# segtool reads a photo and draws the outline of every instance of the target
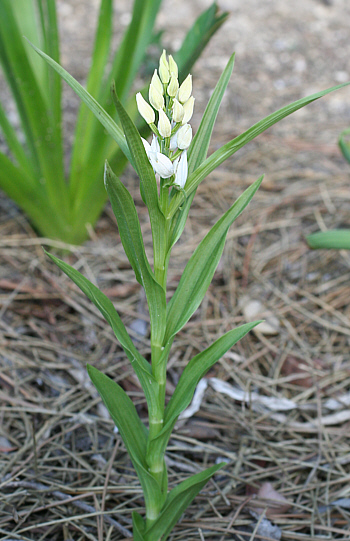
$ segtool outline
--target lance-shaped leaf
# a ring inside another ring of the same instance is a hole
[[[134,202],[128,190],[114,173],[106,161],[105,170],[105,184],[108,195],[111,202],[113,211],[116,217],[120,236],[126,254],[132,266],[136,276],[137,281],[144,287],[148,303],[151,325],[152,338],[156,343],[160,343],[164,335],[165,325],[166,298],[164,290],[156,280],[147,258],[145,250],[139,220]]]
[[[89,72],[86,85],[86,91],[100,100],[100,94],[105,85],[104,77],[105,69],[109,59],[113,24],[113,0],[101,0],[97,27],[95,37],[94,48]],[[104,138],[99,136],[96,142],[97,134],[93,132],[97,122],[99,129],[101,126],[90,112],[84,102],[80,107],[77,119],[71,163],[71,177],[70,188],[74,193],[76,199],[79,193],[84,190],[85,183],[81,182],[81,164],[90,159],[92,154],[91,149],[96,150],[96,144],[101,144]],[[79,174],[73,174],[76,170]]]
[[[152,375],[151,368],[146,359],[138,352],[126,330],[125,327],[111,301],[93,284],[74,268],[51,254],[45,252],[56,264],[82,291],[95,305],[109,324],[124,350],[131,363],[144,391],[149,409],[152,412],[158,409],[157,397],[158,393],[158,383]]]
[[[90,365],[87,366],[88,373],[118,429],[134,466],[141,484],[145,497],[146,505],[150,502],[159,501],[162,497],[160,488],[157,482],[150,474],[145,460],[147,444],[147,439],[148,431],[141,421],[138,415],[134,404],[122,388],[114,381],[94,367]]]
[[[209,146],[214,125],[222,99],[232,73],[235,55],[233,54],[229,60],[226,67],[221,76],[209,101],[206,108],[199,127],[188,150],[188,158],[189,174],[196,170],[206,158]],[[187,218],[195,194],[194,190],[188,197],[186,201],[182,206],[174,222],[172,229],[170,245],[170,250],[180,237],[184,229]]]
[[[109,134],[116,142],[131,164],[135,167],[134,162],[131,155],[122,130],[106,112],[103,108],[91,95],[87,90],[83,87],[63,68],[49,56],[47,55],[37,47],[28,41],[35,51],[57,72],[76,93],[88,107],[104,127]]]
[[[112,95],[125,135],[127,142],[141,182],[141,192],[148,210],[150,218],[153,239],[154,255],[154,265],[156,269],[163,264],[166,247],[166,242],[165,235],[166,225],[165,218],[160,209],[157,186],[154,172],[148,158],[138,130],[118,98],[113,84],[112,87]]]
[[[191,359],[185,368],[182,374],[174,392],[165,410],[164,425],[177,419],[178,415],[187,408],[191,401],[196,387],[198,383],[215,363],[232,347],[257,325],[262,321],[255,321],[240,326],[226,333],[218,339],[205,350],[201,352]]]
[[[319,232],[312,234],[306,237],[307,242],[310,248],[315,249],[345,249],[350,250],[350,229],[338,229],[330,231]]]
[[[144,537],[143,535],[145,528],[145,522],[141,515],[138,513],[134,511],[132,514],[133,530],[133,541],[144,541]]]
[[[209,480],[225,463],[221,463],[211,467],[202,472],[198,473],[182,482],[171,491],[168,495],[159,517],[150,528],[145,531],[144,536],[144,541],[153,541],[161,539],[165,540],[183,513],[191,503],[196,496]]]
[[[198,129],[192,141],[188,151],[188,156],[189,172],[190,174],[197,169],[206,158],[214,126],[222,99],[233,71],[235,57],[234,53],[230,58],[209,100]]]
[[[254,125],[242,134],[227,143],[217,150],[208,158],[188,177],[186,185],[186,193],[187,197],[191,194],[208,175],[222,163],[241,148],[260,134],[279,121],[296,111],[331,92],[346,86],[350,83],[345,83],[314,94],[296,101],[276,111]],[[169,210],[168,217],[172,217],[183,202],[184,196],[180,191],[172,199]]]
[[[233,222],[241,213],[248,204],[259,187],[264,177],[261,177],[240,196],[229,210],[222,216],[205,237],[198,246],[188,262],[182,275],[178,286],[167,308],[167,324],[164,342],[164,345],[183,327],[198,307],[205,295],[220,259],[224,246],[227,233],[229,228]]]
[[[125,134],[126,140],[137,170],[144,192],[145,199],[150,215],[151,220],[159,220],[161,216],[164,224],[164,219],[159,208],[157,186],[154,172],[148,158],[138,130],[121,103],[116,93],[114,84],[112,84],[112,95],[117,111],[120,120]]]
[[[225,353],[259,323],[259,321],[245,324],[228,332],[218,339],[210,346],[206,349],[192,358],[184,370],[173,394],[165,410],[164,420],[164,424],[163,428],[156,438],[148,442],[148,454],[153,460],[157,461],[160,457],[164,455],[168,442],[177,419],[181,412],[185,410],[191,401],[197,385],[201,378],[203,378],[208,371]]]

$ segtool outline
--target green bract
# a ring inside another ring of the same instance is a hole
[[[144,288],[148,303],[151,332],[151,356],[150,363],[137,351],[111,301],[75,269],[51,255],[56,264],[72,279],[97,307],[110,325],[131,363],[146,397],[149,417],[148,428],[142,423],[131,400],[120,386],[94,367],[88,366],[89,375],[119,430],[139,478],[145,498],[145,518],[137,513],[133,514],[134,537],[135,541],[156,541],[166,539],[177,521],[196,495],[222,465],[215,465],[187,479],[168,492],[167,474],[164,457],[169,438],[180,413],[189,405],[198,382],[221,357],[260,322],[248,323],[228,332],[189,361],[169,402],[165,407],[165,389],[168,357],[174,338],[194,313],[202,301],[220,260],[229,228],[250,202],[262,181],[262,176],[248,188],[216,223],[199,244],[187,263],[177,288],[171,299],[167,302],[167,271],[172,248],[182,233],[193,197],[201,181],[221,163],[248,142],[279,120],[338,87],[321,92],[300,100],[270,115],[208,157],[207,153],[216,116],[233,68],[234,55],[229,61],[210,99],[197,132],[191,142],[192,130],[188,126],[178,139],[182,122],[188,123],[193,108],[192,85],[191,78],[178,92],[177,68],[173,59],[162,54],[159,73],[153,75],[150,96],[151,105],[138,95],[137,102],[140,112],[147,120],[154,135],[151,144],[144,140],[122,104],[113,85],[112,92],[120,123],[121,129],[89,93],[52,59],[37,49],[39,54],[71,85],[123,151],[139,176],[141,195],[149,213],[153,242],[153,269],[149,263],[144,246],[138,215],[131,195],[107,162],[105,166],[105,184],[118,225],[120,238],[137,280]],[[178,107],[182,98],[189,114],[181,120],[182,110]]]
[[[129,96],[134,79],[145,59],[145,53],[153,37],[153,28],[162,0],[134,0],[132,18],[116,54],[111,57],[113,10],[113,0],[101,0],[93,54],[86,87],[89,94],[97,99],[100,105],[91,97],[87,104],[81,105],[78,115],[69,170],[65,170],[62,126],[61,77],[37,56],[22,37],[26,37],[59,64],[59,37],[57,23],[56,0],[0,0],[0,62],[14,100],[20,122],[20,133],[14,129],[6,115],[4,105],[0,103],[0,127],[9,152],[0,154],[0,187],[26,212],[35,228],[41,235],[75,244],[83,242],[87,236],[87,224],[94,225],[108,199],[103,184],[103,162],[107,158],[118,175],[122,172],[130,155],[121,131],[112,119],[115,113],[109,90],[112,80],[116,81],[118,95],[131,116],[138,121],[134,98]],[[181,80],[185,77],[211,37],[227,18],[227,13],[218,14],[215,2],[198,19],[188,33],[177,56]],[[94,117],[89,110],[94,106],[102,118]],[[105,131],[106,123],[113,134],[114,142]],[[147,135],[147,127],[138,122]]]

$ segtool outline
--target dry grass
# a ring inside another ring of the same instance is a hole
[[[280,141],[277,155],[276,142],[266,135],[258,145],[235,160],[235,173],[230,162],[198,191],[185,235],[175,248],[168,289],[174,289],[188,257],[208,228],[253,179],[246,171],[258,164],[271,173],[249,208],[230,231],[225,252],[205,300],[176,342],[169,365],[169,395],[187,361],[228,329],[243,322],[242,299],[258,299],[278,317],[280,328],[275,337],[251,333],[220,361],[210,375],[246,390],[247,402],[232,399],[207,387],[199,412],[189,420],[180,422],[171,440],[168,455],[170,485],[222,458],[228,465],[206,487],[174,530],[172,540],[333,539],[349,540],[350,418],[349,406],[350,364],[349,359],[350,261],[348,252],[310,252],[302,237],[324,223],[334,227],[348,220],[349,198],[345,165],[330,152],[316,170],[304,164],[311,163],[313,149],[299,150],[297,160],[291,161],[292,140]],[[1,430],[1,490],[0,535],[7,540],[120,540],[130,537],[130,511],[144,506],[136,477],[119,436],[113,433],[113,425],[85,374],[85,362],[90,362],[120,382],[134,400],[142,417],[146,417],[145,402],[131,369],[114,336],[95,308],[63,274],[42,254],[42,245],[61,255],[109,294],[128,328],[136,321],[148,321],[143,299],[121,246],[109,208],[84,247],[65,247],[56,242],[36,238],[23,217],[4,199],[0,249],[2,263],[0,280]],[[292,504],[288,510],[266,508],[276,530],[261,531],[262,519],[253,509],[266,507],[267,503],[256,498],[256,491],[267,481]],[[292,399],[297,407],[288,411],[273,411],[248,399],[253,391],[261,396]],[[150,247],[150,232],[134,177],[129,173],[127,181],[139,208],[146,242]],[[138,338],[141,351],[146,357],[150,350],[148,335]],[[335,410],[327,408],[330,399],[348,398]]]

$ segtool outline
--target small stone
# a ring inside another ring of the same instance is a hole
[[[280,329],[280,325],[278,320],[259,300],[251,299],[247,297],[243,297],[240,302],[241,307],[245,318],[249,323],[256,320],[263,319],[264,321],[258,325],[254,330],[264,335],[275,335],[279,334]]]

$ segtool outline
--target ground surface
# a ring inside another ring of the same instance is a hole
[[[349,509],[350,447],[350,357],[350,258],[348,252],[311,252],[303,237],[315,230],[350,225],[349,167],[337,149],[338,134],[350,124],[350,92],[345,88],[307,107],[268,131],[228,161],[200,186],[182,241],[175,247],[168,288],[175,288],[189,255],[220,214],[262,173],[266,174],[261,190],[230,231],[224,255],[203,304],[179,336],[172,353],[168,387],[169,395],[187,361],[227,330],[245,321],[253,300],[262,302],[258,316],[268,317],[277,334],[251,333],[226,355],[208,375],[234,386],[235,394],[229,398],[211,378],[198,412],[177,426],[168,454],[171,484],[217,460],[227,460],[227,467],[203,490],[175,530],[171,540],[227,540],[280,539],[287,540],[350,539]],[[139,488],[125,450],[85,373],[86,360],[119,381],[134,399],[141,414],[145,414],[144,401],[131,370],[113,335],[89,301],[43,256],[42,243],[55,251],[58,244],[37,238],[23,215],[3,195],[1,199],[0,272],[0,454],[1,487],[0,538],[24,540],[120,540],[128,537],[130,510],[142,506]],[[215,149],[287,102],[350,79],[348,22],[350,5],[346,0],[246,1],[220,0],[220,6],[231,11],[230,19],[214,38],[193,71],[196,106],[193,126],[197,125],[208,98],[232,51],[237,51],[234,74],[220,112],[210,150]],[[147,318],[142,297],[122,250],[112,214],[108,206],[88,242],[63,256],[110,296],[127,326],[140,329]],[[60,1],[59,6],[63,41],[62,62],[77,78],[85,79],[98,1]],[[175,50],[190,23],[209,1],[165,0],[157,25],[165,29],[164,45]],[[132,171],[127,171],[124,178],[138,205],[146,241],[150,245],[150,232]],[[116,2],[116,42],[128,19],[129,1]],[[259,513],[267,504],[255,497],[261,487],[260,497],[287,498],[287,503],[267,510],[267,521]],[[77,100],[69,91],[64,94],[69,138]],[[141,352],[149,353],[148,335],[140,341]],[[106,513],[103,527],[98,516],[102,508]]]

